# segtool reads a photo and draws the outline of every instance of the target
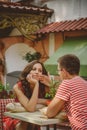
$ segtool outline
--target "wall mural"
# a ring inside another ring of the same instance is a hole
[[[7,15],[0,14],[1,15],[0,18],[0,29],[11,28],[12,28],[12,29],[16,27],[22,34],[24,36],[30,40],[32,41],[32,40],[36,38],[36,36],[34,35],[36,31],[43,27],[43,25],[44,27],[47,21],[48,17],[43,15],[36,15],[32,14],[34,15],[28,14],[15,14],[9,15],[11,14],[5,14]]]

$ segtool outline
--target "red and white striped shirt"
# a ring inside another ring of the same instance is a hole
[[[77,76],[73,78],[68,80],[64,80],[60,85],[55,96],[58,98],[62,99],[62,100],[66,101],[65,105],[65,109],[67,113],[69,120],[71,124],[72,130],[87,130],[87,81],[86,81],[80,77],[78,76]]]

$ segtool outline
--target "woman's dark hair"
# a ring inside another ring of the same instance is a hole
[[[72,54],[68,54],[66,55],[65,55],[59,58],[58,61],[59,64],[61,69],[63,68],[67,69],[65,70],[71,74],[71,75],[76,74],[78,75],[80,70],[80,61],[78,57]]]
[[[29,63],[28,64],[24,69],[21,74],[19,78],[19,80],[21,80],[23,88],[25,92],[25,95],[29,98],[30,98],[32,94],[31,90],[29,86],[30,85],[28,81],[26,79],[27,76],[33,68],[34,65],[38,63],[41,64],[42,68],[42,74],[47,75],[48,75],[48,74],[43,64],[43,63],[40,62],[36,60],[33,61]],[[45,96],[45,85],[40,82],[38,83],[40,84],[39,91],[39,96],[40,98]]]

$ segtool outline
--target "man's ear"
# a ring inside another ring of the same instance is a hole
[[[62,70],[65,74],[66,72],[65,68],[62,68]]]
[[[69,77],[69,75],[70,75],[68,71],[65,71],[67,70],[63,68],[63,72],[65,76],[65,77]]]
[[[65,78],[68,74],[68,73],[65,68],[62,68],[62,72],[65,76]]]

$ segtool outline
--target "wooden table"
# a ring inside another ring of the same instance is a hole
[[[56,124],[58,124],[63,123],[58,119],[54,118],[48,119],[49,118],[44,118],[42,114],[40,113],[42,112],[37,111],[35,112],[23,112],[19,113],[5,112],[4,113],[5,116],[9,116],[9,117],[21,120],[27,122],[38,125],[40,125],[41,129],[42,130],[46,130],[44,129],[48,130],[51,128],[48,126],[53,125],[53,129],[56,130]],[[70,124],[65,123],[65,126],[68,126]],[[64,126],[64,121],[63,124]]]

